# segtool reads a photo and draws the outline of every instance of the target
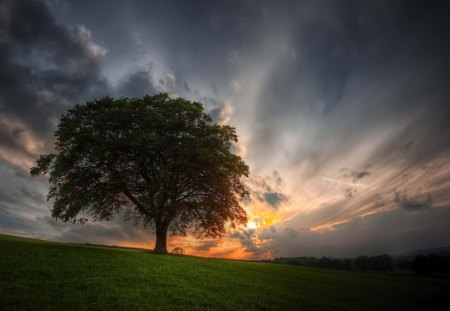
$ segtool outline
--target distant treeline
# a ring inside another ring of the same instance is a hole
[[[390,256],[386,254],[377,256],[359,256],[355,258],[309,257],[279,257],[265,261],[282,264],[288,264],[315,267],[341,270],[383,273],[392,272],[396,270],[409,270],[420,276],[450,276],[450,257],[432,254],[427,256],[421,255],[416,256],[413,260],[402,260],[396,261]]]
[[[415,272],[418,275],[428,276],[432,275],[442,277],[450,277],[450,257],[444,256],[440,256],[435,254],[431,254],[427,256],[419,255],[415,257],[411,267]]]

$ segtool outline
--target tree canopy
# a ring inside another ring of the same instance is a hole
[[[213,123],[201,104],[180,98],[170,98],[166,92],[154,95],[131,99],[106,97],[76,106],[63,115],[55,134],[55,153],[41,155],[30,172],[34,176],[49,174],[50,187],[47,199],[53,200],[52,216],[63,221],[111,220],[118,215],[156,230],[155,253],[167,253],[166,240],[168,232],[173,235],[184,235],[190,230],[198,237],[221,237],[225,232],[227,222],[232,227],[246,223],[247,217],[245,210],[239,204],[241,198],[248,194],[241,179],[249,174],[249,169],[241,157],[230,152],[237,139],[235,129],[230,126]]]

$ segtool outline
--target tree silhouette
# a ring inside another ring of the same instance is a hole
[[[156,230],[155,253],[167,253],[166,241],[168,232],[174,235],[185,235],[190,229],[198,237],[221,237],[225,232],[227,222],[233,227],[247,222],[246,212],[238,203],[247,193],[240,178],[248,175],[248,167],[241,158],[230,151],[233,142],[237,142],[237,136],[233,127],[213,123],[209,115],[205,113],[201,104],[180,98],[173,99],[163,92],[157,95],[130,99],[126,98],[116,99],[108,97],[76,106],[63,115],[55,135],[56,139],[54,154],[41,155],[30,172],[33,176],[49,174],[50,188],[48,198],[53,200],[52,217],[65,221],[86,221],[88,216],[94,220],[112,220],[117,214]]]
[[[450,276],[450,257],[446,256],[440,256],[436,254],[431,254],[427,255],[416,255],[412,263],[412,268],[417,275],[433,275],[441,277]]]
[[[355,267],[357,270],[366,271],[369,269],[369,257],[365,256],[366,255],[361,255],[356,258],[354,262]]]

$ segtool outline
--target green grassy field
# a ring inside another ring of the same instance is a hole
[[[167,256],[150,254],[143,251],[58,243],[0,235],[0,310],[241,310],[450,310],[450,280],[445,280],[358,273],[265,263],[199,258],[184,256]]]

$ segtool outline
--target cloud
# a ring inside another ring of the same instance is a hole
[[[284,194],[276,192],[264,192],[262,196],[263,200],[269,205],[274,208],[277,208],[280,203],[284,201],[287,201],[287,197]]]
[[[226,101],[222,103],[215,107],[209,112],[213,120],[213,122],[216,122],[221,125],[227,125],[230,121],[232,115],[234,111],[234,107],[230,101]]]
[[[277,209],[282,203],[286,203],[290,199],[286,195],[281,192],[282,187],[284,183],[278,171],[274,170],[271,175],[268,175],[263,177],[257,176],[253,176],[246,181],[246,185],[250,194],[250,200],[255,200],[263,203],[272,209]]]
[[[8,234],[17,234],[51,239],[55,233],[53,229],[40,222],[38,218],[48,216],[49,212],[48,205],[43,195],[45,187],[39,180],[32,180],[27,176],[17,173],[21,172],[13,167],[7,162],[0,160],[0,232]]]
[[[432,198],[431,194],[424,195],[413,197],[415,198],[409,198],[404,194],[396,193],[395,195],[394,202],[401,208],[407,210],[414,211],[432,207]]]
[[[208,251],[212,248],[216,247],[219,243],[219,241],[218,240],[215,240],[211,241],[205,241],[200,244],[202,245],[196,246],[195,245],[194,249],[201,252]]]
[[[297,51],[298,61],[292,62],[281,48],[272,58],[273,64],[258,95],[258,106],[252,123],[253,129],[249,150],[249,157],[261,166],[267,165],[281,154],[287,154],[283,166],[303,166],[299,180],[316,177],[319,171],[326,170],[339,159],[356,158],[362,164],[373,164],[404,160],[404,165],[418,165],[430,160],[438,154],[448,153],[449,127],[442,114],[449,114],[449,96],[443,83],[446,79],[445,68],[449,68],[450,62],[444,55],[450,51],[450,41],[444,31],[445,19],[439,11],[448,5],[436,4],[428,6],[426,11],[421,10],[416,2],[401,1],[390,5],[380,5],[376,3],[302,4],[289,10],[282,6],[273,11],[272,20],[286,20],[278,34],[280,40],[287,48]],[[370,144],[376,147],[373,153],[356,156],[358,150]],[[410,141],[415,141],[408,153],[398,151]],[[389,131],[391,136],[378,141],[376,137],[384,131]],[[415,12],[415,18],[411,19],[405,12]],[[279,137],[289,137],[289,143]],[[425,33],[433,33],[432,39]]]
[[[13,159],[15,153],[23,157],[25,153],[38,153],[48,148],[47,140],[51,140],[51,133],[55,126],[55,122],[68,107],[88,99],[108,93],[108,85],[100,71],[100,63],[107,50],[91,40],[91,34],[84,25],[69,27],[61,24],[55,19],[46,3],[39,1],[7,1],[2,3],[2,17],[1,21],[2,37],[0,41],[0,86],[1,130],[3,137],[0,147],[5,154],[5,149],[9,149],[8,158]],[[32,144],[42,146],[31,151]]]
[[[0,193],[1,212],[0,231],[10,233],[79,242],[92,237],[97,241],[121,240],[140,237],[134,231],[125,226],[108,231],[103,225],[91,224],[84,227],[72,227],[48,221],[49,208],[43,194],[47,192],[47,182],[39,179],[31,179],[28,174],[29,168],[39,154],[51,151],[53,142],[52,133],[61,114],[74,105],[90,99],[110,94],[111,89],[106,79],[101,72],[101,65],[107,51],[104,47],[94,42],[90,31],[83,25],[69,27],[57,21],[46,1],[6,1],[1,3],[0,34],[0,175],[2,180]],[[139,73],[131,76],[132,82],[139,82]],[[130,91],[126,84],[123,89]]]
[[[238,239],[244,248],[246,252],[255,252],[259,251],[255,243],[255,238],[256,238],[254,229],[250,229],[248,230],[244,230],[241,232],[235,232],[230,235],[232,239],[233,238]]]
[[[56,221],[47,215],[46,217],[38,219],[43,223],[55,229],[58,233],[53,238],[54,240],[79,243],[80,242],[87,242],[95,244],[118,245],[125,241],[132,241],[136,243],[148,243],[151,247],[150,243],[155,239],[154,235],[150,230],[146,230],[140,226],[136,226],[131,222],[123,222],[118,216],[113,222],[88,222],[83,224],[77,223],[65,223],[60,221]]]
[[[386,253],[394,253],[405,250],[446,246],[450,240],[450,234],[447,228],[447,223],[450,216],[450,208],[420,210],[418,213],[408,213],[403,210],[394,210],[362,217],[357,217],[350,221],[334,226],[332,230],[320,232],[289,227],[284,228],[274,227],[268,228],[257,234],[257,239],[266,242],[260,247],[248,249],[256,254],[270,252],[272,257],[281,256],[319,256],[350,257],[364,254],[369,255],[374,255]],[[241,239],[245,248],[249,242],[244,235]]]
[[[184,89],[188,92],[191,92],[191,90],[187,82],[185,80],[183,84]]]
[[[139,68],[135,70],[128,73],[120,79],[119,83],[115,91],[117,97],[127,97],[131,98],[136,97],[141,97],[145,95],[152,95],[157,92],[157,90],[153,82],[152,73],[152,68],[150,64],[147,68]]]
[[[358,192],[357,191],[357,190],[352,188],[349,188],[345,189],[345,194],[344,192],[345,197],[349,199],[353,198],[354,193]]]
[[[407,246],[408,239],[399,233],[415,229],[421,215],[438,225],[416,230],[431,241],[434,234],[446,235],[439,219],[427,216],[450,205],[450,145],[448,74],[450,67],[450,41],[447,31],[449,4],[443,1],[424,4],[418,1],[372,2],[342,2],[302,1],[291,3],[245,1],[241,2],[175,3],[165,1],[145,2],[108,2],[108,11],[113,18],[99,19],[106,6],[101,2],[92,3],[68,0],[63,3],[39,1],[3,1],[1,5],[0,34],[0,155],[2,230],[59,236],[71,227],[44,224],[41,216],[50,213],[36,194],[45,194],[48,188],[45,180],[25,179],[29,167],[38,154],[51,151],[53,147],[53,131],[62,113],[75,104],[105,95],[134,97],[161,90],[202,102],[218,123],[235,125],[241,142],[234,149],[250,166],[251,176],[246,182],[252,199],[245,203],[251,220],[261,219],[252,237],[241,236],[250,249],[264,250],[282,255],[303,251],[297,239],[306,243],[305,249],[323,256],[329,250],[337,254],[336,245],[350,251],[383,249],[375,237],[385,234],[373,229],[372,235],[361,234],[373,247],[364,244],[358,235],[344,234],[347,225],[362,229],[370,219],[398,220],[398,232],[392,235]],[[109,228],[94,223],[60,238],[87,240],[82,229],[88,234],[103,230],[99,235],[106,239]],[[262,244],[261,230],[266,229],[266,238]],[[114,238],[125,239],[127,234],[121,232]],[[224,242],[219,248],[235,247]],[[266,228],[277,223],[273,231]],[[270,234],[278,243],[271,243]]]
[[[132,35],[132,37],[135,43],[138,47],[140,47],[144,46],[144,43],[141,37],[141,34],[138,32],[133,32]]]
[[[364,170],[362,171],[358,171],[352,172],[353,180],[355,182],[359,180],[365,178],[363,177],[370,176],[371,174],[371,172]]]

